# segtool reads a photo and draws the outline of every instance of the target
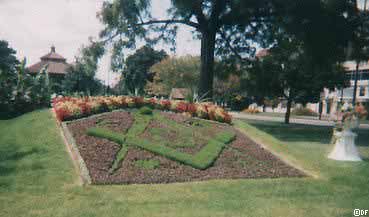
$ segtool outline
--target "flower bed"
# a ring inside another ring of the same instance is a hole
[[[139,108],[143,106],[146,106],[160,110],[186,114],[195,117],[227,123],[231,123],[232,119],[230,115],[222,108],[210,103],[190,103],[183,101],[160,100],[153,98],[134,97],[126,96],[101,96],[97,97],[86,97],[80,98],[68,97],[54,98],[52,103],[57,117],[60,121],[65,121],[77,119],[95,114],[126,108]]]

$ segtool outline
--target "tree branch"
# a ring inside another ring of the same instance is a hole
[[[201,1],[197,3],[194,2],[192,5],[192,9],[194,12],[196,19],[198,20],[199,26],[204,27],[206,27],[207,23],[207,20],[204,14],[203,13],[201,6],[203,1]]]
[[[246,60],[237,52],[237,51],[231,44],[230,40],[229,39],[226,35],[224,31],[220,31],[220,34],[223,39],[226,43],[227,47],[229,47],[229,48],[235,56],[241,60],[242,62]]]
[[[170,19],[166,20],[152,20],[135,24],[132,26],[141,26],[155,24],[182,24],[190,26],[196,28],[197,30],[200,26],[199,24],[188,20],[181,20]]]

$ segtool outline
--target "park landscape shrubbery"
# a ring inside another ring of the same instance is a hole
[[[294,109],[291,113],[292,115],[299,116],[318,116],[318,114],[312,110],[308,108],[298,108]]]
[[[176,112],[177,113],[182,113],[194,117],[227,123],[231,123],[232,119],[230,115],[222,108],[210,103],[189,103],[184,101],[166,100],[160,100],[153,98],[149,98],[125,96],[101,96],[97,97],[83,97],[79,98],[71,97],[66,97],[54,98],[52,103],[58,119],[61,121],[67,121],[89,116],[95,114],[121,109],[130,108],[139,108],[146,106],[150,108],[154,108],[159,110]]]

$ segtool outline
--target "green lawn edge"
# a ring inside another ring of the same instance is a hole
[[[325,177],[320,173],[320,171],[315,169],[303,160],[295,157],[294,153],[291,153],[291,150],[287,149],[284,142],[267,133],[260,130],[244,121],[238,120],[234,120],[233,124],[235,128],[263,147],[279,158],[286,163],[302,171],[308,175],[314,178],[321,178]]]

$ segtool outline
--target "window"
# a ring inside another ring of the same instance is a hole
[[[359,96],[362,96],[360,97],[365,96],[365,92],[366,88],[364,87],[360,87],[359,94]]]

